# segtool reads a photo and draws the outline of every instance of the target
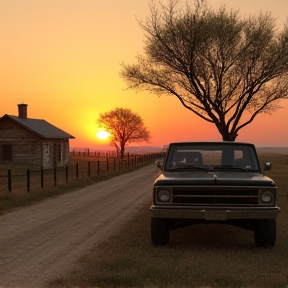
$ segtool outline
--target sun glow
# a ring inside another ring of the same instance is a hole
[[[110,133],[106,131],[100,131],[96,133],[96,135],[99,139],[106,140],[110,135]]]

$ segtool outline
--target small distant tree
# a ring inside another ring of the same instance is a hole
[[[104,129],[112,135],[110,137],[111,141],[111,145],[115,146],[117,151],[120,151],[120,156],[122,160],[123,158],[125,149],[125,145],[134,142],[141,142],[145,141],[148,142],[150,138],[150,133],[144,125],[143,119],[137,114],[132,112],[129,108],[116,108],[113,110],[99,115],[97,122],[98,126]]]
[[[282,30],[275,30],[275,20],[270,13],[261,13],[257,16],[241,19],[237,11],[227,11],[225,7],[214,11],[206,5],[205,1],[195,0],[195,6],[186,5],[177,10],[178,0],[168,0],[166,5],[154,2],[150,5],[150,14],[145,21],[137,21],[145,34],[144,55],[137,55],[137,64],[128,65],[123,63],[121,75],[128,85],[128,89],[144,90],[149,91],[159,96],[164,95],[172,95],[180,100],[182,105],[206,121],[215,124],[223,140],[234,141],[238,135],[238,131],[253,121],[259,113],[270,113],[279,107],[279,99],[287,99],[288,93],[288,25],[284,25]]]

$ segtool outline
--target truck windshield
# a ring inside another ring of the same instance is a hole
[[[189,143],[171,144],[168,152],[164,170],[171,171],[177,169],[185,170],[185,168],[189,168],[198,167],[197,170],[232,170],[237,171],[260,171],[257,155],[253,145],[245,144],[223,143],[212,144],[206,143],[197,144]]]

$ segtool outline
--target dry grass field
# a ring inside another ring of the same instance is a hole
[[[121,287],[174,288],[182,287],[213,288],[288,288],[288,282],[288,155],[280,154],[263,154],[259,155],[261,163],[272,161],[272,170],[265,173],[276,181],[278,188],[278,204],[282,210],[277,221],[278,231],[276,246],[272,249],[257,249],[254,245],[253,232],[234,227],[213,224],[209,225],[197,225],[172,231],[169,246],[156,248],[151,245],[149,227],[150,222],[149,211],[150,202],[144,205],[136,217],[132,219],[115,235],[96,247],[88,254],[83,256],[79,261],[79,269],[62,278],[56,279],[51,283],[50,288],[73,288],[93,288],[100,287],[104,288]]]

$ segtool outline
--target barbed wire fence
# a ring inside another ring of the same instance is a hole
[[[4,193],[18,193],[38,191],[47,188],[58,187],[76,183],[77,181],[96,180],[101,177],[118,173],[132,170],[137,168],[154,162],[157,158],[162,157],[162,153],[138,154],[126,154],[124,159],[117,158],[117,155],[109,153],[89,152],[85,151],[79,152],[72,151],[70,154],[70,159],[69,164],[62,167],[57,167],[50,169],[45,169],[37,167],[33,168],[33,167],[18,169],[13,168],[4,169],[0,169],[0,195]]]

